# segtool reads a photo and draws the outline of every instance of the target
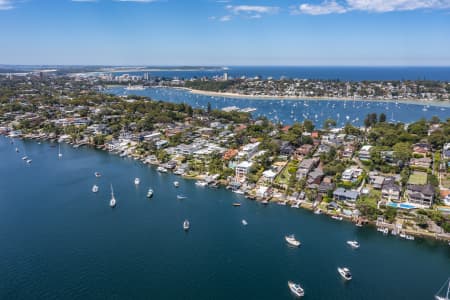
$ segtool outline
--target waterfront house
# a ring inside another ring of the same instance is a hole
[[[374,176],[370,179],[371,181],[372,187],[375,189],[382,189],[384,181],[385,181],[385,177],[381,176]]]
[[[410,163],[411,166],[420,167],[418,168],[422,168],[429,169],[432,163],[432,159],[428,157],[422,157],[420,158],[411,158]]]
[[[273,183],[274,180],[277,175],[277,173],[269,169],[269,170],[264,171],[262,175],[262,178],[265,182],[270,184]]]
[[[316,168],[308,174],[308,178],[307,181],[308,185],[316,185],[316,186],[320,184],[324,175],[324,173],[321,168]]]
[[[388,201],[399,201],[400,197],[401,189],[398,185],[392,182],[387,183],[389,184],[383,184],[381,191],[382,195],[382,198]]]
[[[315,167],[318,161],[317,159],[304,159],[299,165],[296,175],[298,179],[300,179],[307,176],[310,171]]]
[[[335,184],[331,182],[326,182],[325,179],[319,184],[318,189],[318,193],[323,194],[328,194],[329,191],[333,191],[335,187]]]
[[[431,207],[431,206],[433,202],[435,192],[434,187],[430,184],[421,185],[415,184],[408,184],[405,193],[409,201],[409,202],[420,205],[424,207]]]
[[[363,172],[363,170],[359,168],[355,167],[349,167],[351,168],[347,168],[342,174],[341,179],[342,181],[353,182],[357,180],[359,176],[361,176]]]
[[[417,143],[413,145],[413,156],[414,154],[418,155],[427,156],[431,151],[431,145],[430,145],[426,143]]]
[[[345,201],[354,202],[358,199],[359,195],[357,191],[349,190],[347,190],[343,188],[338,188],[333,192],[333,196],[334,200]]]
[[[238,154],[238,157],[243,158],[250,159],[257,153],[260,143],[261,142],[257,142],[255,143],[251,143],[243,146],[241,150]]]
[[[445,159],[450,160],[450,143],[448,143],[444,145],[443,150],[443,156],[442,154],[443,159]]]
[[[370,150],[371,150],[373,146],[369,145],[365,145],[360,149],[359,154],[359,159],[363,161],[367,161],[371,159],[371,157]]]
[[[246,177],[249,172],[252,165],[252,163],[247,161],[244,161],[240,163],[235,167],[235,177],[236,181],[243,183],[246,179]]]
[[[295,154],[298,156],[306,156],[310,154],[313,148],[313,145],[307,144],[305,144],[295,150]]]

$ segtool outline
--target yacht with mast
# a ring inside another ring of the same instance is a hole
[[[435,299],[438,300],[450,300],[450,276],[440,289],[435,296]]]
[[[113,190],[112,183],[111,186],[111,199],[109,204],[111,208],[114,208],[116,205],[116,201]]]

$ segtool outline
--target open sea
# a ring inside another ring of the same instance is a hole
[[[371,227],[359,228],[350,223],[338,221],[303,210],[271,204],[265,206],[222,189],[217,190],[197,187],[194,183],[169,174],[158,174],[155,169],[130,159],[126,159],[90,148],[73,149],[70,145],[61,145],[63,157],[58,159],[58,148],[46,143],[16,140],[14,146],[7,137],[0,136],[0,299],[294,299],[287,286],[288,279],[301,283],[307,293],[304,299],[328,300],[433,299],[435,293],[450,276],[450,248],[446,243],[418,239],[410,241],[391,236],[384,236]],[[342,280],[336,270],[340,266],[350,267],[354,279],[348,283]],[[291,248],[284,242],[284,236],[293,233],[303,244],[298,248]],[[113,209],[109,208],[110,184],[113,184],[118,206]],[[346,240],[360,241],[361,247],[355,251],[346,244]],[[182,230],[182,221],[190,219],[191,228],[187,233]],[[156,192],[151,200],[145,197],[149,186]],[[20,158],[25,154],[34,161],[28,165]],[[93,184],[99,185],[100,190],[96,195],[90,191]],[[135,177],[140,177],[142,183],[136,187],[133,182]],[[180,186],[177,190],[173,185],[174,180],[180,180]],[[187,196],[186,200],[177,200],[178,193]],[[234,201],[242,202],[242,207],[232,207]],[[248,227],[241,224],[242,218],[248,220]],[[96,171],[103,175],[99,178],[93,176]]]

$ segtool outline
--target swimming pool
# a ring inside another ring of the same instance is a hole
[[[391,202],[387,203],[387,206],[395,208],[408,209],[413,209],[418,208],[414,205],[409,203],[398,203]]]

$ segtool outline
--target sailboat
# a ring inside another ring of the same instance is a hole
[[[60,143],[58,146],[58,158],[62,158],[63,154],[61,152]]]
[[[110,204],[109,202],[110,207],[114,208],[116,205],[116,200],[114,196],[112,184],[111,185],[111,197]]]
[[[435,296],[435,299],[438,300],[450,300],[450,276],[440,289]]]

